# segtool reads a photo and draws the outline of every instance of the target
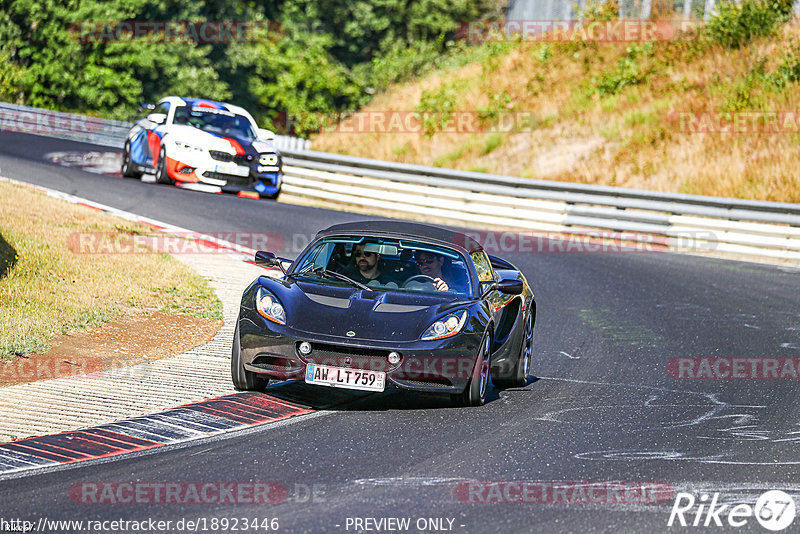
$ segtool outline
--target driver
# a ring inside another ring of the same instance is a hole
[[[390,283],[396,283],[392,278],[380,270],[380,256],[378,253],[364,250],[365,244],[361,243],[354,246],[353,256],[355,263],[356,269],[348,274],[353,279],[365,285],[375,285],[375,283],[369,284],[375,281],[380,285],[385,286]]]
[[[448,283],[443,279],[442,268],[445,260],[444,256],[426,251],[421,251],[416,254],[416,263],[421,274],[433,278],[433,286],[438,291],[447,291],[450,289]]]

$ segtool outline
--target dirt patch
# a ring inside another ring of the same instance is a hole
[[[119,321],[72,331],[67,334],[58,336],[51,340],[50,349],[45,352],[29,354],[0,364],[0,387],[48,379],[97,373],[176,355],[209,341],[223,324],[220,320],[153,311],[148,314],[136,313],[126,315]]]

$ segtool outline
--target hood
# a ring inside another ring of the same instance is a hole
[[[207,132],[191,126],[181,125],[173,125],[170,130],[170,134],[177,140],[189,144],[200,146],[209,150],[216,150],[230,153],[232,148],[234,154],[254,154],[258,152],[252,146],[254,141],[246,138],[235,136],[224,136]],[[264,141],[258,140],[257,143],[267,145]]]
[[[349,340],[409,342],[417,341],[433,322],[454,308],[463,308],[466,302],[452,295],[422,294],[360,290],[356,288],[324,286],[303,282],[295,282],[288,287],[280,285],[283,291],[274,291],[286,308],[287,322],[294,329],[305,333],[339,337]],[[345,336],[348,331],[356,333],[351,337]]]

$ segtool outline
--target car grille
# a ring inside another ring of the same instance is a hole
[[[225,152],[217,151],[209,151],[210,156],[214,159],[218,161],[227,162],[233,162],[237,164],[246,166],[251,164],[254,157],[251,155],[244,154],[238,155],[233,155]]]
[[[316,364],[386,372],[394,369],[398,366],[390,364],[387,359],[389,351],[385,350],[367,349],[317,343],[313,343],[311,354],[302,357],[308,362]]]
[[[254,185],[255,181],[251,176],[241,176],[228,174],[209,171],[205,171],[203,174],[204,177],[212,179],[225,181],[229,185],[247,187]]]

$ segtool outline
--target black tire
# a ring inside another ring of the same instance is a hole
[[[121,173],[122,177],[127,178],[140,178],[142,173],[138,172],[135,167],[132,161],[130,153],[130,143],[126,141],[123,151],[122,158]]]
[[[451,396],[452,400],[459,406],[482,406],[485,402],[490,377],[491,337],[488,333],[482,339],[471,378],[462,394],[455,394]]]
[[[159,155],[158,160],[156,165],[155,178],[156,183],[163,184],[172,184],[173,182],[170,178],[167,171],[166,164],[166,152],[164,147],[162,145]]]
[[[259,391],[264,389],[269,383],[269,378],[261,376],[259,374],[248,371],[244,368],[241,356],[239,333],[238,324],[234,333],[231,361],[231,373],[233,385],[237,389],[247,391]]]
[[[533,333],[533,314],[530,312],[526,321],[519,356],[513,368],[508,376],[500,377],[493,377],[493,383],[499,388],[524,387],[527,383],[530,367],[532,355]]]

